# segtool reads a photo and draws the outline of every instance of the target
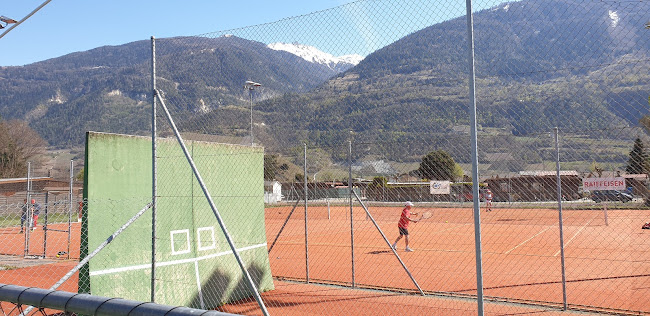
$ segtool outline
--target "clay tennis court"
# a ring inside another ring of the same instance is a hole
[[[606,218],[602,209],[581,210],[571,209],[563,212],[567,300],[570,307],[619,313],[630,311],[650,311],[646,301],[650,293],[650,254],[646,251],[650,245],[650,232],[639,229],[650,217],[650,210],[609,210]],[[515,209],[497,208],[494,212],[481,212],[484,295],[491,300],[517,302],[561,307],[563,302],[560,244],[557,209]],[[476,296],[476,290],[473,212],[470,208],[432,208],[433,217],[422,222],[411,224],[411,247],[417,251],[410,253],[404,252],[404,242],[399,243],[398,253],[422,289],[427,293],[446,295],[459,298]],[[352,263],[349,206],[329,207],[323,207],[308,207],[308,245],[309,277],[311,282],[352,285]],[[361,207],[354,207],[354,280],[357,287],[387,289],[417,293],[416,288]],[[273,277],[300,280],[306,279],[304,217],[304,207],[298,206],[270,254]],[[369,210],[391,243],[398,236],[396,225],[402,207],[371,207]],[[273,242],[291,210],[290,206],[267,209],[267,236],[269,243]]]
[[[268,246],[278,237],[269,256],[276,289],[262,294],[271,314],[294,315],[317,314],[352,314],[363,315],[387,313],[454,315],[476,313],[476,269],[472,210],[468,208],[432,208],[433,217],[410,226],[412,253],[404,252],[404,240],[399,243],[398,253],[426,296],[422,296],[361,207],[353,207],[354,236],[350,232],[350,210],[348,206],[308,207],[308,268],[306,262],[304,207],[300,204],[287,222],[292,206],[266,208],[266,226]],[[606,219],[602,210],[572,210],[564,210],[564,232],[567,302],[572,309],[624,314],[648,313],[647,298],[650,294],[650,254],[646,251],[650,245],[650,231],[640,230],[640,222],[650,218],[649,210],[609,210]],[[563,303],[561,260],[557,211],[552,209],[514,209],[498,208],[491,213],[482,212],[482,242],[485,306],[486,314],[519,313],[558,314]],[[36,265],[0,271],[2,283],[48,288],[76,264],[77,260],[56,259],[55,253],[67,244],[67,238],[52,238],[48,242],[47,259],[36,259]],[[370,207],[369,211],[392,244],[397,235],[396,223],[402,207]],[[24,236],[14,228],[4,228],[0,233],[7,242],[0,244],[0,252],[5,253],[17,247],[11,243],[24,243]],[[253,300],[222,306],[223,311],[246,314],[261,314]],[[80,224],[73,223],[71,257],[78,257]],[[76,292],[77,276],[63,284],[61,290]],[[36,230],[31,237],[36,245],[42,240],[42,231]],[[353,271],[351,245],[354,238],[354,289],[352,285]],[[310,284],[305,284],[307,267]],[[277,235],[285,221],[283,233]],[[416,207],[415,212],[425,209]]]

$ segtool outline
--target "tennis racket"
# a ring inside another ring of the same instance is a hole
[[[429,211],[427,211],[423,213],[422,214],[420,218],[420,220],[427,219],[432,217],[433,213]]]

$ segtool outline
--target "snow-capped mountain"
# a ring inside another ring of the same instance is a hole
[[[364,57],[357,54],[340,56],[338,57],[320,50],[315,47],[297,43],[272,43],[267,46],[271,49],[281,51],[285,51],[300,57],[307,61],[319,64],[322,64],[337,72],[342,72],[358,64]]]

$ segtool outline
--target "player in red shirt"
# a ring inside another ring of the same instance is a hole
[[[398,241],[403,237],[405,237],[406,247],[405,251],[410,252],[415,251],[409,247],[409,236],[408,227],[411,222],[418,222],[418,220],[412,219],[410,215],[418,215],[418,213],[411,213],[411,207],[415,205],[409,201],[405,202],[405,207],[402,211],[400,219],[398,223],[398,227],[400,235],[398,237],[392,245],[392,247],[395,251]]]

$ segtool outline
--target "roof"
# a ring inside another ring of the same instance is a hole
[[[8,178],[4,179],[0,179],[0,185],[3,184],[22,183],[26,183],[28,179],[29,178]],[[32,181],[48,181],[53,179],[49,177],[48,177],[36,177],[29,179]]]
[[[557,171],[520,171],[519,174],[521,176],[555,176],[557,175]],[[569,170],[565,171],[560,171],[560,175],[563,176],[577,176],[579,175],[577,171],[573,170]]]

